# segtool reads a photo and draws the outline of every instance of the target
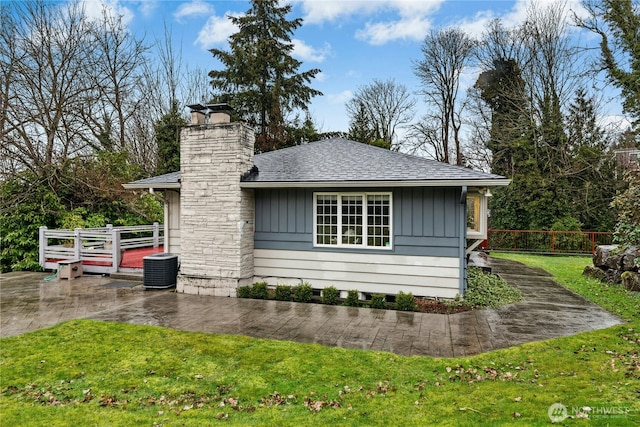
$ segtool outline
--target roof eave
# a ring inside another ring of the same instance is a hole
[[[163,190],[167,190],[180,189],[181,187],[180,183],[156,183],[152,184],[148,183],[126,183],[121,185],[127,190],[140,190],[138,189],[147,190],[156,190],[160,191]]]
[[[243,188],[319,188],[325,187],[336,188],[375,187],[459,187],[463,186],[476,187],[495,187],[506,186],[511,183],[511,179],[501,178],[499,179],[483,179],[473,180],[469,179],[453,180],[417,180],[395,181],[297,181],[273,181],[269,182],[251,181],[241,182],[240,185]]]

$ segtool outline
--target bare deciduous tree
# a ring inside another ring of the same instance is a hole
[[[397,137],[397,130],[411,122],[414,115],[414,108],[416,101],[411,96],[405,85],[397,83],[393,80],[382,81],[375,79],[372,84],[358,88],[353,97],[346,105],[347,112],[352,120],[358,117],[364,116],[364,120],[368,122],[369,126],[376,138],[384,141],[394,150],[398,150]]]
[[[7,160],[11,169],[30,169],[37,177],[45,177],[54,185],[57,179],[56,168],[64,164],[70,156],[83,152],[87,147],[84,136],[88,131],[78,116],[87,103],[94,99],[88,71],[94,66],[90,53],[94,47],[88,43],[93,28],[79,4],[75,3],[62,7],[55,7],[39,0],[19,3],[9,3],[3,13],[3,19],[9,20],[8,24],[2,26],[3,74],[3,98],[6,107],[3,118],[2,154]]]
[[[97,92],[97,101],[94,105],[85,107],[86,119],[90,124],[96,138],[102,145],[96,149],[131,149],[130,145],[135,145],[135,139],[128,138],[127,131],[128,123],[138,111],[142,101],[142,91],[139,83],[141,76],[141,65],[147,62],[145,56],[149,49],[142,40],[136,39],[133,34],[124,27],[120,16],[115,16],[104,9],[102,19],[96,22],[94,58],[95,69],[92,70],[93,86]],[[110,145],[115,142],[115,147]]]
[[[452,146],[455,153],[455,162],[458,166],[463,164],[463,156],[460,135],[462,123],[460,118],[464,103],[459,96],[461,75],[471,63],[476,42],[459,28],[451,28],[429,33],[422,45],[423,58],[414,63],[414,71],[421,81],[422,85],[421,93],[425,96],[427,106],[434,111],[422,119],[437,123],[425,123],[414,127],[414,134],[418,139],[422,128],[430,132],[435,129],[439,130],[439,138],[441,146],[438,150],[439,160],[449,163]],[[433,136],[422,133],[425,143],[432,145],[438,141]]]

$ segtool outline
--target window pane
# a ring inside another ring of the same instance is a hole
[[[362,196],[356,195],[351,196],[341,196],[342,210],[342,228],[341,232],[342,236],[342,244],[355,245],[353,244],[362,245],[363,205],[363,200]]]
[[[480,207],[480,201],[479,196],[467,196],[467,229],[473,231],[480,231],[479,223]]]
[[[316,206],[317,204],[316,213],[317,232],[316,241],[317,244],[336,245],[338,244],[337,227],[333,227],[329,224],[337,224],[337,212],[338,200],[337,195],[317,195]]]
[[[390,241],[389,237],[390,233],[390,219],[389,215],[390,209],[390,195],[367,195],[368,214],[367,221],[370,226],[374,226],[368,228],[369,234],[369,239],[367,239],[370,246],[380,247],[390,245]]]

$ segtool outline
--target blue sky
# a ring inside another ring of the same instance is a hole
[[[294,35],[294,56],[303,61],[301,71],[313,68],[322,70],[311,86],[323,92],[325,96],[314,98],[310,110],[320,131],[348,130],[348,122],[344,106],[358,87],[372,83],[374,79],[386,80],[391,79],[403,84],[413,93],[420,89],[411,65],[421,57],[420,46],[429,31],[448,26],[459,26],[473,36],[481,36],[487,22],[494,18],[501,18],[506,24],[515,25],[523,22],[529,0],[496,0],[492,1],[438,0],[407,1],[403,0],[363,1],[300,0],[293,2],[291,18],[300,17],[304,19],[303,25]],[[227,37],[236,31],[225,15],[242,14],[250,8],[249,1],[163,0],[102,0],[111,10],[123,16],[125,22],[132,31],[140,35],[146,34],[147,41],[163,37],[165,24],[172,30],[174,43],[180,44],[184,61],[192,68],[210,70],[220,67],[207,50],[213,47],[227,49]],[[567,0],[567,11],[583,12],[579,0]],[[89,11],[100,11],[99,0],[84,0]],[[466,77],[466,85],[473,84],[478,74],[473,69]],[[606,114],[619,114],[619,109],[614,104]],[[539,4],[557,0],[536,0]],[[588,34],[575,34],[579,37],[593,37]]]

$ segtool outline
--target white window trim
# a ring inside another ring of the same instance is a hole
[[[313,192],[313,246],[325,248],[344,248],[374,250],[393,250],[393,197],[392,192]],[[389,246],[369,246],[365,243],[368,241],[368,221],[367,196],[375,196],[378,195],[384,195],[389,197]],[[343,196],[362,196],[363,200],[363,226],[362,244],[346,244],[342,243],[342,218],[341,209],[342,205],[341,201]],[[318,196],[337,196],[338,200],[338,239],[337,244],[321,244],[317,243],[317,200]]]

